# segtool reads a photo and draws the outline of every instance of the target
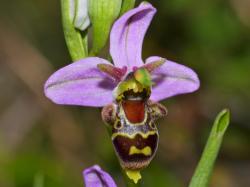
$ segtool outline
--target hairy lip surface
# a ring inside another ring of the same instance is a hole
[[[120,135],[114,138],[113,143],[118,154],[123,161],[126,162],[140,161],[150,159],[154,154],[157,148],[158,142],[158,135],[156,134],[150,135],[146,138],[144,138],[139,134],[137,134],[133,139]],[[138,149],[143,149],[147,147],[150,147],[152,151],[152,155],[146,155],[140,153],[131,155],[129,155],[130,148],[133,146],[136,147]]]

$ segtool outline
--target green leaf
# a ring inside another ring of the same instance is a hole
[[[93,29],[93,47],[91,53],[93,55],[95,55],[99,53],[101,49],[105,46],[107,41],[109,37],[110,31],[114,21],[119,15],[121,8],[121,6],[122,0],[92,0],[90,1],[89,2],[89,14]]]
[[[87,35],[85,34],[86,35],[82,37],[80,30],[76,29],[72,20],[70,9],[70,1],[68,0],[61,0],[61,7],[62,17],[63,29],[66,42],[69,52],[73,61],[75,61],[86,57],[88,52],[87,51],[87,43],[85,42],[86,40]]]
[[[121,8],[120,15],[122,15],[129,10],[133,8],[134,8],[135,2],[137,0],[123,0]]]
[[[225,109],[219,113],[215,121],[209,137],[206,145],[201,158],[189,185],[189,187],[206,187],[208,186],[210,177],[213,170],[214,164],[218,154],[223,138],[224,134],[226,131],[229,124],[230,118],[230,113],[228,109]]]

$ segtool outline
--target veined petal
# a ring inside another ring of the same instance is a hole
[[[154,101],[159,101],[167,98],[173,96],[181,94],[188,93],[196,91],[199,87],[200,83],[199,79],[196,73],[191,69],[183,65],[167,60],[166,61],[166,62],[160,66],[151,73],[154,84],[155,83],[152,88],[152,93],[150,98]],[[146,60],[146,64],[156,61],[160,61],[164,58],[158,57],[151,57]]]
[[[112,91],[115,87],[117,83],[111,78],[97,68],[97,64],[110,64],[109,62],[103,59],[95,57],[91,57],[80,60],[60,69],[53,74],[51,76],[47,81],[44,88],[45,95],[57,104],[74,105],[86,106],[101,107],[108,104],[112,102]]]
[[[140,6],[127,12],[120,18],[115,22],[111,31],[110,40],[110,53],[113,59],[115,65],[119,67],[127,66],[130,72],[134,66],[138,67],[143,65],[143,62],[141,58],[142,46],[143,40],[146,32],[153,17],[157,10],[149,3],[143,2]]]
[[[106,172],[101,169],[98,165],[96,165],[84,170],[83,175],[86,187],[116,187],[116,185],[114,181],[110,175]]]

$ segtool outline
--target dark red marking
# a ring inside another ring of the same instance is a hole
[[[139,101],[133,100],[126,100],[122,102],[122,106],[124,110],[126,116],[128,120],[132,123],[138,123],[143,122],[145,115],[145,102],[142,100],[137,100]]]

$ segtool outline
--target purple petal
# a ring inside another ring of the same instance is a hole
[[[115,22],[111,32],[110,39],[110,53],[113,59],[115,65],[119,67],[127,66],[130,72],[134,66],[138,67],[144,64],[141,57],[142,47],[143,40],[146,32],[153,17],[157,10],[149,3],[143,2],[139,7],[131,10],[126,13],[120,18]]]
[[[164,64],[151,73],[153,81],[155,84],[152,89],[152,93],[150,98],[154,101],[159,101],[167,98],[173,96],[180,94],[188,93],[196,91],[199,87],[200,83],[199,79],[196,73],[191,69],[183,65],[167,60],[166,60]],[[162,60],[162,58],[158,57],[151,57],[146,60],[146,64],[152,62]]]
[[[101,58],[91,57],[73,63],[67,66],[62,68],[54,73],[47,81],[44,88],[45,94],[50,99],[54,102],[58,104],[74,105],[87,106],[100,107],[108,104],[112,102],[112,91],[116,85],[115,81],[102,72],[96,66],[101,63],[104,64],[110,64],[109,62]]]
[[[96,166],[93,166],[84,170],[83,173],[84,180],[85,182],[85,186],[88,187],[116,187],[116,185],[114,181],[110,175],[106,172],[101,169],[98,165],[94,165]]]

